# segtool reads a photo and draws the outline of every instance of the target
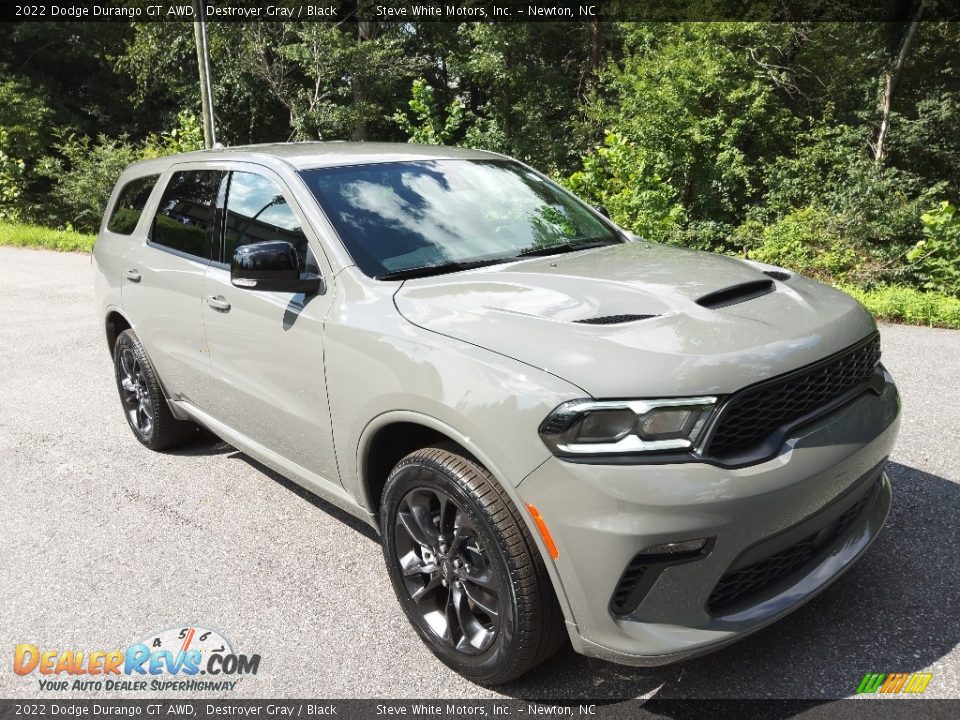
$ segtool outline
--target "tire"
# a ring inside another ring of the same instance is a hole
[[[541,556],[518,510],[496,481],[483,467],[473,460],[441,447],[431,447],[411,453],[398,463],[387,480],[381,506],[383,550],[388,572],[403,610],[423,641],[442,662],[472,681],[486,685],[499,685],[521,676],[552,655],[566,639],[562,615]]]
[[[115,378],[124,414],[136,438],[145,446],[156,451],[174,446],[196,433],[197,427],[192,423],[178,420],[173,417],[159,382],[159,378],[142,345],[133,330],[126,330],[119,335],[114,347]]]

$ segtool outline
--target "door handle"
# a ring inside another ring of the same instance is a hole
[[[206,299],[207,304],[212,308],[221,312],[228,312],[232,305],[222,297],[224,296],[216,295],[218,296],[207,296]]]
[[[130,281],[135,283],[139,283],[142,279],[142,275],[135,269],[131,269],[124,272],[124,276]]]

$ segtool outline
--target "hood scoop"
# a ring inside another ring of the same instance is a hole
[[[776,270],[771,270],[767,271],[764,271],[764,274],[776,280],[781,281],[786,281],[790,279],[791,275],[787,272]]]
[[[711,309],[717,309],[745,302],[773,292],[775,288],[773,280],[756,280],[735,285],[715,291],[703,296],[696,300],[697,304],[703,307]]]
[[[621,314],[617,315],[612,315],[581,319],[573,321],[581,324],[602,325],[623,324],[651,318],[658,317],[658,315],[644,314]]]

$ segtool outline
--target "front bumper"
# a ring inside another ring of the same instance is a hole
[[[749,467],[726,469],[699,463],[656,465],[579,465],[552,458],[524,479],[519,488],[524,501],[536,505],[549,527],[560,553],[551,573],[565,609],[573,647],[583,654],[631,665],[660,665],[708,652],[764,627],[810,599],[840,576],[877,536],[891,507],[890,482],[881,470],[899,430],[899,396],[887,374],[881,395],[867,393],[794,433],[775,458]],[[700,538],[710,539],[702,558],[661,568],[641,599],[625,611],[610,604],[628,566],[642,549],[656,545]],[[753,567],[768,568],[792,553],[799,543],[808,543],[805,556],[768,582],[745,582],[750,591],[718,603],[718,583],[729,590],[731,577],[750,576]]]

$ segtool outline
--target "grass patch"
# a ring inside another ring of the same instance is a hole
[[[0,246],[27,247],[70,252],[91,252],[97,236],[66,230],[56,230],[38,226],[11,222],[0,220]]]
[[[866,291],[850,286],[841,286],[841,289],[856,298],[879,320],[954,329],[960,329],[960,298],[930,291],[920,291],[912,288],[900,286],[880,286]]]

